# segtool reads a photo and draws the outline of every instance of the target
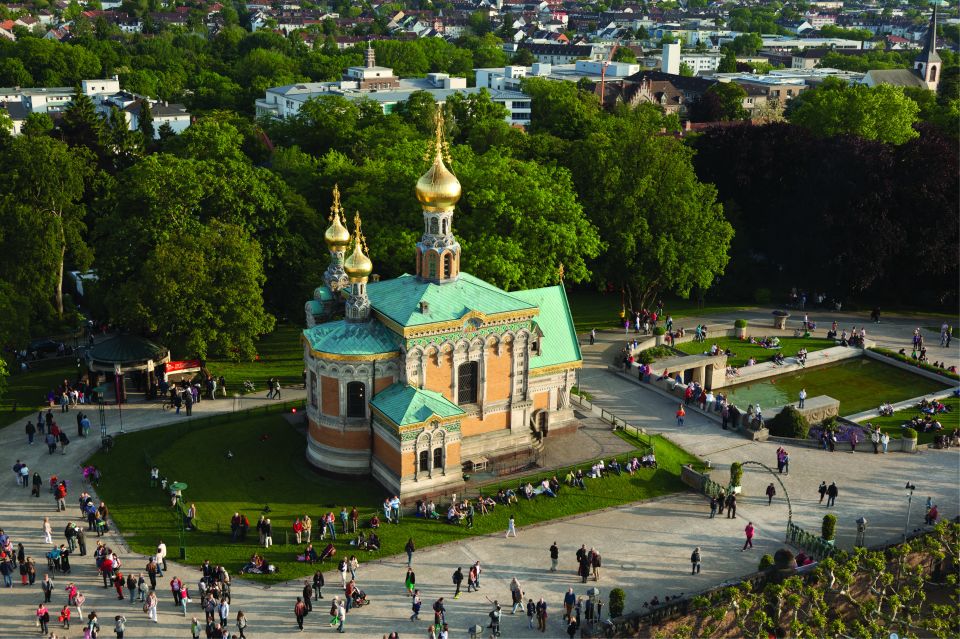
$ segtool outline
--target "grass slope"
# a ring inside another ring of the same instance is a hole
[[[901,437],[901,425],[914,417],[923,415],[917,407],[911,407],[897,411],[891,416],[873,418],[860,423],[864,426],[868,420],[875,427],[879,426],[881,430],[887,432],[893,438]],[[944,433],[960,427],[960,398],[952,396],[940,401],[951,409],[950,413],[941,414],[936,417],[944,427]],[[926,433],[918,432],[918,443],[922,444],[932,442],[937,433],[933,432]]]
[[[728,365],[739,367],[744,365],[750,357],[754,357],[759,364],[772,360],[777,351],[773,349],[766,349],[758,345],[740,340],[735,337],[712,337],[708,336],[706,342],[686,342],[675,345],[677,349],[688,354],[700,354],[707,351],[714,343],[723,350],[730,349],[734,355],[727,359]],[[808,338],[780,337],[781,351],[785,356],[793,356],[802,348],[806,348],[810,352],[832,347],[836,345],[834,341],[820,338]]]
[[[46,399],[48,392],[66,379],[73,380],[77,377],[76,360],[71,357],[54,360],[43,360],[33,363],[34,368],[26,372],[13,374],[7,378],[7,388],[0,401],[0,427],[6,426],[37,412],[41,408],[47,409]]]
[[[271,333],[262,337],[257,346],[259,359],[251,362],[236,362],[212,359],[207,361],[207,369],[215,376],[223,375],[226,379],[228,394],[243,393],[242,382],[247,379],[254,383],[258,392],[266,392],[266,380],[272,377],[278,377],[282,386],[301,386],[303,379],[302,374],[304,369],[303,348],[300,343],[301,327],[290,325],[280,325]]]
[[[91,461],[104,472],[99,494],[111,508],[112,515],[134,552],[149,553],[161,537],[177,556],[176,520],[161,489],[148,487],[148,456],[168,479],[188,483],[184,501],[198,505],[198,531],[187,533],[188,563],[197,565],[205,559],[221,563],[236,573],[253,552],[262,552],[268,561],[281,568],[277,575],[254,577],[263,582],[277,582],[312,573],[311,566],[294,561],[299,547],[284,544],[284,531],[289,531],[295,518],[307,512],[316,523],[323,512],[356,506],[361,511],[363,524],[379,508],[386,493],[374,481],[364,478],[341,480],[326,477],[314,471],[304,460],[304,436],[278,414],[187,424],[123,435],[109,455],[98,453]],[[667,440],[657,437],[653,440],[660,468],[635,474],[588,481],[587,491],[564,488],[557,499],[539,498],[513,506],[518,527],[685,490],[679,478],[681,464],[697,463],[696,459]],[[400,554],[407,539],[413,536],[418,548],[504,530],[511,510],[499,505],[491,515],[477,515],[473,530],[407,516],[400,525],[381,527],[382,555]],[[264,504],[270,504],[276,546],[264,552],[253,543],[230,543],[229,520],[235,511],[244,512],[254,525]],[[340,555],[356,554],[361,561],[371,558],[367,553],[359,554],[341,535],[336,543]],[[232,460],[226,460],[227,448],[235,454]],[[485,493],[497,490],[495,486],[483,489]],[[516,487],[516,480],[502,484]],[[320,529],[315,524],[315,542]],[[555,471],[561,478],[565,471]]]

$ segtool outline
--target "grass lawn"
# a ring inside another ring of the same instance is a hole
[[[123,435],[109,454],[98,453],[91,459],[104,473],[98,494],[106,501],[119,528],[135,553],[150,553],[162,537],[175,558],[177,553],[176,521],[170,510],[168,497],[158,488],[148,487],[148,456],[168,479],[189,484],[183,499],[198,506],[198,531],[187,533],[187,562],[196,566],[205,559],[226,565],[235,575],[253,552],[260,552],[281,570],[277,574],[253,577],[269,584],[313,573],[311,566],[294,560],[301,548],[284,544],[284,531],[289,531],[295,518],[307,512],[316,523],[323,513],[356,506],[361,512],[361,523],[368,521],[387,495],[370,479],[337,480],[316,473],[304,459],[304,437],[279,414],[224,418],[211,422],[200,421]],[[670,442],[659,437],[653,439],[660,468],[643,470],[634,475],[588,481],[587,490],[564,488],[557,499],[539,498],[512,507],[518,526],[627,503],[686,489],[679,478],[681,464],[698,463],[696,459]],[[421,547],[504,530],[511,510],[499,505],[493,513],[477,516],[473,530],[407,516],[400,525],[381,527],[382,555],[400,554],[409,536]],[[236,510],[246,514],[254,525],[265,503],[270,505],[276,545],[265,552],[254,543],[230,543],[229,520]],[[337,539],[338,556],[356,554],[361,561],[371,558],[368,553],[357,553],[342,536]],[[225,456],[228,447],[235,455],[229,462]],[[483,488],[485,493],[496,490],[496,485]],[[517,479],[501,484],[516,487]],[[314,525],[315,542],[320,528]],[[636,439],[624,438],[639,445]]]
[[[77,375],[76,360],[71,357],[52,360],[42,360],[32,363],[33,368],[26,372],[12,374],[7,379],[7,387],[0,401],[0,427],[6,426],[38,411],[41,407],[46,408],[47,393],[66,379],[75,380]]]
[[[901,425],[914,417],[923,415],[917,407],[911,407],[897,411],[891,416],[873,418],[860,423],[864,426],[868,420],[875,427],[879,426],[881,430],[889,433],[891,438],[899,438],[902,432]],[[941,414],[936,417],[944,427],[944,432],[951,431],[955,428],[960,427],[960,398],[952,396],[940,401],[950,408],[950,412]],[[933,432],[924,433],[918,431],[918,443],[923,444],[932,442],[937,433]]]
[[[688,342],[677,344],[674,348],[691,355],[704,353],[715,343],[723,350],[729,349],[735,354],[727,359],[728,365],[739,367],[744,365],[750,357],[754,357],[758,363],[770,361],[777,351],[773,349],[766,349],[758,345],[740,340],[735,337],[712,337],[708,336],[706,342]],[[800,348],[805,348],[810,352],[832,347],[836,345],[834,341],[818,338],[808,338],[780,337],[781,351],[785,356],[794,356]]]
[[[820,395],[827,395],[840,401],[840,415],[850,415],[877,407],[884,402],[894,403],[945,389],[948,385],[921,376],[865,357],[861,357],[827,365],[722,389],[729,400],[744,410],[750,404],[760,403],[762,407],[769,408],[796,401],[801,388],[805,388],[810,398]]]
[[[282,386],[297,386],[302,385],[304,365],[302,347],[299,340],[302,328],[294,325],[278,325],[273,332],[261,338],[257,345],[259,359],[251,362],[236,362],[212,359],[207,361],[207,369],[215,376],[224,375],[229,393],[244,393],[242,383],[246,379],[254,383],[258,392],[267,391],[266,380],[272,377],[278,377]]]
[[[567,293],[577,333],[585,333],[594,328],[598,330],[616,328],[623,329],[623,324],[620,315],[622,308],[620,293],[601,293],[594,291],[574,290]],[[676,320],[691,316],[715,313],[727,313],[752,308],[749,306],[731,305],[709,302],[699,309],[696,301],[664,297],[665,312]]]

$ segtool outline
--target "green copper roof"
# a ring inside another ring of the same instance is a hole
[[[169,355],[169,350],[145,338],[133,335],[118,335],[111,338],[95,344],[88,352],[88,357],[96,361],[116,364],[140,362],[152,359],[159,360]]]
[[[328,322],[304,330],[303,335],[313,350],[323,353],[342,355],[371,355],[395,352],[399,352],[397,337],[376,320],[354,323],[341,320]]]
[[[324,285],[316,288],[314,292],[315,300],[324,301],[330,301],[334,299],[334,295],[328,287]]]
[[[423,325],[459,319],[471,311],[478,311],[487,315],[515,311],[532,310],[534,306],[512,293],[508,293],[471,275],[461,272],[456,281],[440,284],[424,282],[413,275],[406,274],[397,278],[369,284],[367,290],[372,306],[376,310],[404,327]],[[428,313],[420,313],[420,302],[428,302]]]
[[[441,394],[433,391],[423,390],[397,382],[375,395],[370,404],[385,415],[395,424],[402,427],[407,425],[423,423],[435,415],[441,418],[453,417],[466,414],[459,407],[448,400]]]
[[[543,334],[541,354],[530,358],[530,368],[534,369],[571,362],[577,362],[582,359],[578,341],[566,295],[562,285],[543,288],[513,292],[512,295],[540,308],[540,314],[535,320]]]

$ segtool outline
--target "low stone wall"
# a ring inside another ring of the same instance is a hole
[[[905,370],[932,380],[937,381],[945,385],[955,387],[960,386],[960,382],[951,379],[931,371],[926,370],[918,366],[914,366],[898,360],[870,350],[865,350],[866,357],[882,362],[891,366]]]

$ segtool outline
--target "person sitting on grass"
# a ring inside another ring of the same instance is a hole
[[[526,499],[529,500],[533,499],[534,495],[534,490],[531,484],[529,482],[522,487],[523,494]]]
[[[381,542],[379,538],[375,533],[371,533],[366,542],[366,549],[372,551],[379,550],[381,546]]]
[[[451,504],[447,511],[446,520],[447,524],[453,524],[458,525],[463,517],[463,516],[457,509],[455,504]]]
[[[616,473],[618,476],[622,475],[621,467],[618,461],[614,457],[607,466],[611,471]]]
[[[370,527],[373,529],[377,529],[380,527],[381,523],[379,518],[377,514],[375,513],[372,517],[370,521]]]
[[[550,480],[544,479],[541,483],[542,493],[554,498],[556,498],[556,493],[552,489],[550,484]]]
[[[494,499],[480,495],[478,502],[480,509],[481,514],[486,514],[489,512],[493,511],[496,505],[496,501]]]

